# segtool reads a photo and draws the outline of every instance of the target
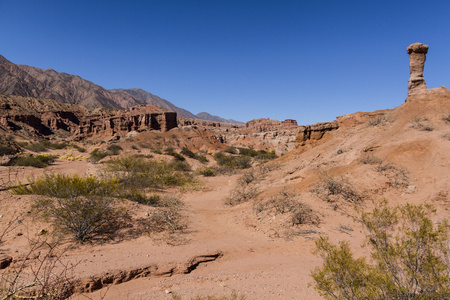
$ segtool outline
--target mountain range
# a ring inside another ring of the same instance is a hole
[[[94,83],[84,79],[79,76],[56,71],[52,69],[42,69],[25,65],[16,65],[0,55],[0,92],[1,94],[50,99],[60,102],[81,105],[89,107],[102,107],[116,109],[127,109],[134,106],[151,104],[160,108],[176,112],[179,117],[212,121],[216,122],[241,124],[241,122],[229,119],[226,119],[203,112],[196,115],[182,108],[176,106],[170,102],[148,92],[138,88],[128,89],[114,89],[108,90]]]

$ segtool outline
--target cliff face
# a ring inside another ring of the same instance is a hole
[[[102,110],[99,112],[90,112],[86,108],[79,106],[67,104],[62,104],[52,100],[45,100],[28,97],[10,96],[0,95],[0,125],[4,131],[25,131],[30,134],[41,136],[47,136],[63,131],[71,134],[73,138],[82,139],[89,137],[102,137],[123,136],[132,131],[156,130],[167,131],[177,126],[177,117],[176,113],[163,110],[151,105],[145,105],[131,108],[130,110],[121,111],[117,110]]]

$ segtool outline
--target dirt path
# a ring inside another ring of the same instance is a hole
[[[238,207],[224,206],[224,200],[234,187],[237,176],[219,176],[206,179],[204,191],[189,192],[181,196],[185,203],[189,222],[189,241],[186,245],[174,246],[155,246],[146,238],[113,246],[111,245],[103,247],[104,262],[110,262],[117,258],[117,266],[143,266],[150,262],[163,263],[173,263],[185,261],[188,257],[220,251],[224,255],[213,261],[200,264],[190,274],[176,274],[169,277],[150,277],[136,279],[85,295],[93,299],[99,299],[106,293],[105,299],[171,299],[171,293],[180,294],[184,300],[199,295],[214,295],[218,296],[229,295],[234,290],[248,299],[314,299],[318,297],[314,290],[306,286],[305,282],[310,281],[309,270],[312,264],[317,264],[317,259],[309,253],[313,242],[300,238],[290,242],[280,239],[271,239],[238,221],[243,213],[249,212]],[[153,259],[143,258],[143,248]],[[86,268],[94,262],[92,256]],[[79,296],[73,299],[84,299]],[[122,256],[127,252],[127,258]]]

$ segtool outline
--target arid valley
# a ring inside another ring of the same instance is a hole
[[[16,64],[0,56],[0,159],[0,299],[39,296],[45,299],[321,299],[310,272],[323,265],[323,258],[314,251],[319,237],[327,237],[333,245],[346,240],[356,257],[370,257],[369,247],[361,247],[367,240],[367,233],[357,218],[361,211],[371,211],[385,200],[388,207],[407,204],[431,205],[435,208],[434,225],[450,213],[450,91],[444,87],[428,89],[422,74],[428,46],[416,43],[408,47],[411,71],[406,102],[397,108],[367,112],[349,112],[333,121],[311,125],[299,125],[292,119],[279,121],[263,118],[242,123],[205,114],[195,115],[143,90],[107,90],[78,76]]]

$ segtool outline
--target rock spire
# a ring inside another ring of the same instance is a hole
[[[427,90],[427,87],[423,75],[424,65],[426,58],[426,54],[428,51],[429,46],[421,43],[413,43],[407,47],[407,51],[409,55],[410,72],[410,76],[408,88],[408,95],[418,94],[423,92]]]

